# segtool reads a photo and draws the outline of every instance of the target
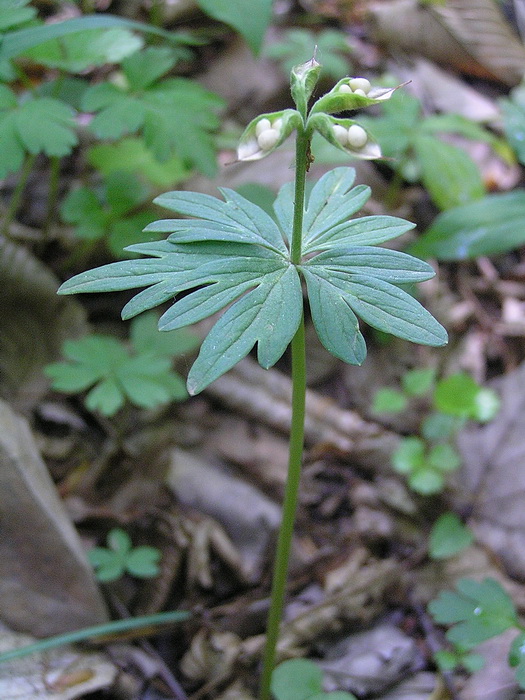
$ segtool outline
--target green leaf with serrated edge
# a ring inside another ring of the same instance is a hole
[[[202,10],[215,19],[224,22],[240,32],[254,53],[258,54],[261,47],[265,32],[271,22],[272,12],[272,0],[258,0],[254,3],[243,0],[198,0],[198,4]]]
[[[224,313],[203,342],[199,356],[190,371],[187,382],[189,393],[194,394],[199,392],[245,357],[258,341],[260,358],[267,368],[275,363],[282,355],[298,328],[302,311],[302,296],[300,292],[300,283],[294,267],[289,266],[275,272],[267,274],[261,284],[240,299]],[[289,298],[286,313],[277,319],[275,313],[282,310],[282,298]]]
[[[215,149],[211,134],[219,125],[217,113],[224,105],[222,99],[191,80],[184,78],[172,78],[163,80],[135,93],[131,89],[121,88],[106,82],[88,88],[83,97],[83,110],[97,112],[90,124],[90,128],[101,138],[117,138],[125,134],[142,130],[145,143],[158,160],[165,160],[175,153],[200,169],[204,174],[213,175],[216,169]]]
[[[523,224],[525,217],[525,190],[516,189],[512,192],[493,194],[471,203],[447,211],[439,215],[419,240],[409,248],[409,253],[422,257],[435,257],[439,260],[462,260],[487,255],[493,255],[506,252],[525,244],[525,228]]]
[[[314,271],[320,266],[326,271],[346,273],[351,277],[355,274],[373,277],[390,283],[397,284],[425,281],[433,277],[435,273],[432,267],[418,259],[401,252],[365,246],[339,246],[333,249],[322,252],[306,262],[304,266]]]
[[[429,552],[432,559],[439,559],[452,557],[470,545],[473,541],[473,534],[461,521],[455,513],[448,512],[440,516],[433,526],[430,534],[429,543]]]
[[[42,97],[33,99],[21,104],[18,109],[16,119],[18,135],[27,150],[33,154],[42,152],[49,156],[63,157],[69,154],[78,141],[77,137],[74,131],[75,124],[71,107],[53,98]]]
[[[78,340],[69,340],[64,343],[63,348],[64,356],[71,360],[81,363],[88,367],[97,368],[101,377],[106,372],[112,370],[114,366],[127,360],[129,355],[126,349],[116,338],[96,334],[92,334]]]
[[[307,700],[314,694],[319,693],[322,689],[322,683],[323,675],[321,669],[313,662],[306,659],[292,659],[284,662],[278,665],[272,673],[271,688],[273,695],[279,700]]]
[[[258,244],[287,256],[287,249],[280,232],[274,220],[259,207],[229,188],[219,188],[225,197],[225,202],[209,195],[190,192],[172,192],[156,197],[155,203],[183,215],[199,217],[195,220],[164,220],[155,223],[145,229],[166,232],[177,232],[169,239],[175,242],[191,242],[201,240],[220,240]]]
[[[345,297],[341,294],[340,290],[332,285],[330,280],[311,273],[310,269],[304,268],[303,272],[307,284],[308,296],[312,318],[316,331],[322,344],[331,354],[352,365],[361,365],[366,356],[366,344],[359,328],[358,320]]]
[[[302,269],[327,280],[342,293],[346,301],[356,314],[373,327],[404,339],[421,344],[439,346],[446,344],[447,340],[446,331],[421,304],[401,289],[380,279],[359,274],[353,274],[351,278],[346,274],[324,269],[321,265],[305,267]]]
[[[460,644],[466,649],[471,649],[487,639],[497,635],[518,624],[516,611],[512,600],[497,581],[487,578],[480,582],[469,579],[461,579],[457,584],[457,592],[445,591],[436,599],[429,604],[429,609],[435,620],[440,623],[458,623],[447,632],[447,638],[454,643]]]
[[[485,194],[485,187],[478,166],[465,151],[432,136],[419,134],[415,139],[414,146],[421,169],[421,176],[424,184],[433,202],[441,209],[449,209],[482,198]]]
[[[48,365],[44,368],[44,374],[52,380],[52,386],[54,390],[70,393],[75,393],[83,391],[87,389],[95,383],[100,377],[100,371],[98,367],[94,366],[90,367],[85,365],[72,365],[68,363],[62,362]]]
[[[159,79],[165,74],[172,69],[176,62],[176,58],[172,50],[168,47],[158,47],[150,46],[140,52],[138,52],[122,61],[122,69],[131,87],[135,90],[141,90],[148,87]]]

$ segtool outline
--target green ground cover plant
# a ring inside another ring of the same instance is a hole
[[[440,346],[448,342],[445,329],[401,285],[429,279],[435,273],[425,262],[401,253],[374,246],[391,239],[412,228],[412,223],[388,215],[351,218],[371,196],[368,187],[354,185],[355,171],[342,166],[326,174],[314,186],[306,202],[305,189],[312,137],[315,131],[348,155],[368,159],[380,156],[380,149],[365,129],[352,119],[336,118],[331,115],[379,103],[392,97],[393,89],[372,88],[365,78],[345,78],[308,108],[322,66],[314,59],[292,70],[291,89],[296,108],[258,116],[248,125],[239,143],[239,160],[258,160],[272,153],[295,131],[296,146],[295,181],[282,189],[274,204],[275,219],[233,190],[222,189],[223,200],[195,192],[170,192],[155,199],[157,204],[188,218],[165,219],[147,226],[146,231],[169,234],[167,240],[134,244],[129,250],[149,257],[113,263],[75,276],[63,284],[59,293],[100,292],[145,288],[128,302],[121,313],[127,319],[175,298],[175,302],[159,319],[160,330],[177,330],[227,308],[207,335],[187,378],[188,393],[197,394],[236,364],[257,345],[257,357],[262,367],[271,368],[291,345],[293,390],[289,469],[277,550],[259,699],[269,700],[285,592],[303,450],[306,382],[303,296],[301,279],[305,283],[311,315],[320,340],[329,352],[351,364],[362,364],[367,353],[357,316],[375,328],[421,344]]]
[[[144,545],[134,547],[131,539],[127,532],[121,528],[114,528],[107,534],[107,547],[94,547],[88,551],[88,558],[95,570],[97,579],[101,582],[109,582],[117,580],[127,573],[137,578],[150,578],[156,576],[159,572],[158,563],[161,557],[161,552],[155,547]]]
[[[445,635],[452,646],[452,650],[443,650],[437,659],[443,668],[452,668],[459,664],[470,670],[476,670],[484,664],[483,656],[471,652],[481,643],[510,629],[515,629],[518,633],[511,645],[508,658],[509,665],[515,669],[516,679],[521,688],[525,688],[525,628],[519,618],[514,604],[510,596],[496,580],[489,578],[479,581],[465,578],[458,581],[455,591],[443,591],[428,607],[436,623],[452,625]]]
[[[180,401],[188,397],[184,381],[172,368],[174,358],[192,351],[198,346],[199,340],[195,335],[185,330],[178,330],[162,335],[157,332],[158,315],[152,312],[139,317],[131,324],[129,345],[112,336],[94,333],[77,340],[66,340],[63,346],[63,354],[68,360],[47,365],[45,374],[52,379],[52,386],[55,390],[74,394],[89,390],[85,397],[85,406],[92,411],[97,411],[106,416],[114,416],[127,401],[141,408],[155,408],[171,401]]]
[[[398,413],[407,408],[410,400],[431,394],[432,410],[421,420],[420,435],[404,437],[392,458],[393,469],[406,476],[408,483],[413,490],[423,495],[439,493],[445,488],[447,474],[458,469],[461,463],[461,458],[455,446],[455,437],[468,419],[486,423],[495,417],[499,409],[499,398],[493,390],[481,386],[468,374],[460,373],[435,381],[435,371],[431,369],[416,369],[408,372],[401,378],[402,390],[384,387],[375,394],[372,409],[377,413]]]

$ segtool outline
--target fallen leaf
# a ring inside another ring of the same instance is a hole
[[[501,409],[496,418],[486,425],[481,427],[472,425],[462,431],[459,437],[459,447],[463,457],[464,465],[459,481],[461,488],[459,497],[464,506],[473,508],[468,523],[474,531],[478,540],[490,547],[502,560],[508,572],[521,580],[525,580],[525,510],[523,506],[525,494],[525,442],[523,438],[525,431],[525,364],[492,384],[501,395]]]
[[[7,403],[0,401],[0,533],[0,618],[13,629],[31,633],[37,636],[47,636],[107,621],[105,606],[76,532],[55,489],[45,465],[39,455],[27,422],[13,412]]]

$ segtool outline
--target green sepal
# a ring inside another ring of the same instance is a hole
[[[294,101],[300,114],[306,116],[308,102],[318,81],[321,69],[321,66],[314,57],[308,61],[293,68],[291,72],[291,93]]]
[[[312,115],[319,113],[333,114],[345,111],[361,109],[381,102],[389,99],[399,86],[392,88],[372,88],[366,96],[361,95],[353,92],[341,92],[342,85],[349,86],[351,78],[346,77],[338,81],[334,88],[316,101],[309,112]]]
[[[301,115],[295,110],[291,109],[287,109],[276,112],[268,113],[259,115],[248,124],[240,139],[237,151],[237,157],[239,161],[252,161],[262,159],[278,148],[302,122]],[[278,141],[271,148],[264,150],[258,145],[256,134],[257,125],[262,119],[267,119],[272,126],[279,118],[282,122],[279,131],[280,135]]]
[[[353,125],[362,126],[353,119],[338,119],[325,114],[315,114],[309,118],[308,125],[313,129],[321,134],[329,143],[353,158],[364,159],[368,160],[381,158],[382,155],[380,146],[367,130],[367,141],[362,148],[354,148],[348,145],[344,145],[339,142],[334,133],[333,127],[336,125],[347,129]]]

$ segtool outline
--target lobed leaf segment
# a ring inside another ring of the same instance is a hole
[[[283,187],[274,204],[275,219],[233,190],[221,189],[225,201],[203,194],[188,192],[170,192],[155,199],[157,204],[192,219],[164,219],[148,225],[145,232],[168,233],[168,240],[131,245],[126,250],[150,256],[146,259],[119,261],[78,275],[63,284],[59,293],[114,291],[144,287],[122,310],[126,319],[175,298],[175,302],[159,319],[160,330],[172,330],[188,326],[228,307],[209,333],[188,376],[188,392],[195,395],[236,364],[257,345],[258,360],[263,367],[270,368],[280,359],[298,328],[303,310],[301,279],[305,281],[313,322],[323,346],[334,355],[351,364],[362,364],[367,348],[359,327],[358,316],[373,327],[411,341],[429,345],[445,345],[447,338],[445,330],[401,285],[430,279],[435,273],[427,263],[403,253],[374,247],[413,228],[411,223],[392,216],[370,216],[351,218],[370,197],[369,187],[354,186],[355,170],[341,166],[323,176],[313,188],[305,210],[301,260],[298,265],[291,262],[288,244],[292,232],[293,201],[289,184]]]

